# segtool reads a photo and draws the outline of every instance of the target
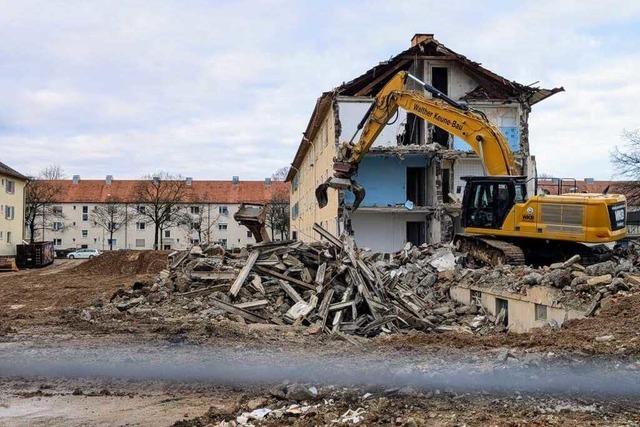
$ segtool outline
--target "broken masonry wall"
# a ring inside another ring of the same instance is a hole
[[[333,161],[336,151],[337,137],[340,124],[336,121],[337,111],[337,103],[333,102],[323,118],[319,118],[321,121],[314,135],[306,135],[309,139],[307,152],[291,185],[290,202],[290,225],[293,237],[307,242],[320,240],[313,230],[313,224],[317,222],[332,233],[338,234],[337,214],[338,210],[338,192],[330,190],[328,194],[328,205],[320,210],[315,197],[315,188],[333,174]]]
[[[496,298],[506,300],[508,304],[507,314],[509,331],[518,333],[527,332],[534,328],[542,327],[551,324],[562,325],[566,320],[584,318],[586,310],[565,307],[556,302],[559,298],[557,289],[541,286],[535,286],[528,288],[525,295],[494,288],[455,286],[450,289],[451,299],[470,306],[472,299],[478,300],[484,309],[492,316],[497,316],[497,305]],[[543,306],[542,311],[545,315],[540,319],[536,314],[536,305]],[[472,297],[472,291],[476,295]]]

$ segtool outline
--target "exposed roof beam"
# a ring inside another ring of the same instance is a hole
[[[396,72],[407,64],[413,60],[410,59],[404,59],[394,66],[390,68],[371,81],[371,82],[361,89],[354,95],[359,96],[367,95],[370,90],[382,81]]]

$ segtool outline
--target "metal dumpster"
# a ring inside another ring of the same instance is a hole
[[[37,242],[29,244],[17,244],[16,263],[19,268],[40,268],[51,264],[54,262],[55,254],[54,245],[52,241],[46,241],[42,242]]]

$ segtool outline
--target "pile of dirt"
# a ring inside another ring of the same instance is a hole
[[[141,251],[135,250],[119,250],[106,252],[97,257],[89,260],[72,269],[71,273],[86,273],[102,275],[122,275],[145,274],[157,274],[167,267],[167,256],[169,252],[148,250]]]

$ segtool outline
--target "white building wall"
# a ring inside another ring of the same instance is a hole
[[[62,207],[62,211],[65,217],[62,230],[57,231],[45,230],[44,240],[52,240],[56,243],[55,248],[59,249],[84,247],[105,250],[109,249],[109,233],[103,228],[95,224],[91,219],[91,212],[96,207],[96,203],[66,203],[55,205]],[[225,243],[228,248],[242,247],[256,242],[254,238],[250,236],[246,227],[240,225],[233,219],[233,215],[239,208],[239,204],[198,204],[204,210],[203,240],[206,240],[204,229],[210,229],[211,241]],[[115,243],[113,249],[153,249],[154,241],[154,224],[146,222],[144,218],[134,218],[136,204],[128,204],[132,218],[127,226],[114,233]],[[161,249],[181,250],[189,247],[193,239],[197,239],[198,235],[194,230],[189,230],[185,227],[171,227],[163,231],[162,245]],[[145,223],[144,229],[139,229],[136,223]],[[89,214],[83,218],[83,210],[85,206]],[[227,213],[220,213],[222,207],[226,207]],[[185,204],[185,209],[189,209],[190,204]],[[86,237],[82,234],[86,229]],[[165,236],[168,230],[169,236]]]
[[[479,158],[458,158],[453,164],[453,178],[452,193],[461,199],[464,193],[465,183],[461,178],[465,176],[484,176],[485,174],[484,168]]]

